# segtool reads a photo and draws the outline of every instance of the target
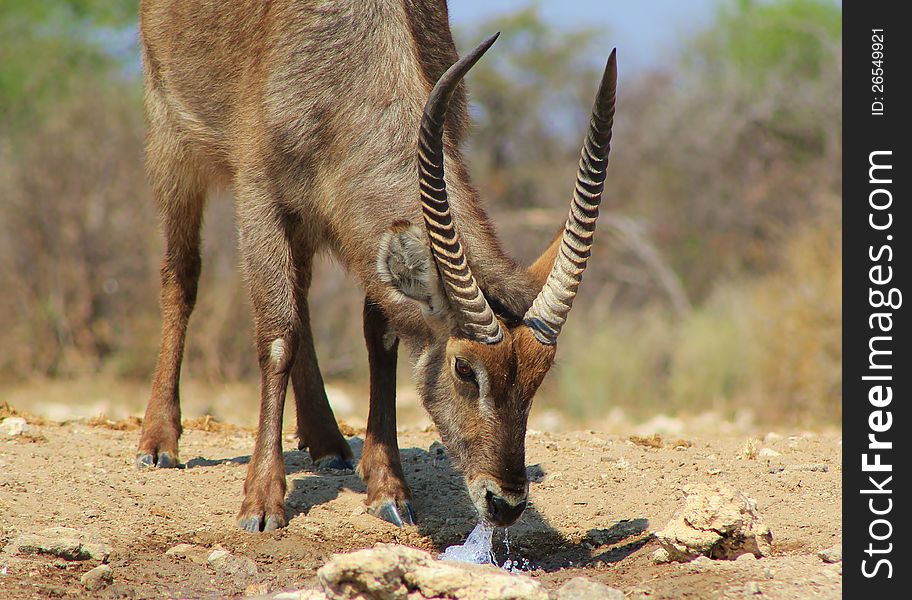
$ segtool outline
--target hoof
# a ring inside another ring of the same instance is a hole
[[[178,468],[180,464],[176,456],[173,456],[169,453],[165,452],[160,452],[158,458],[155,465],[159,468]]]
[[[401,528],[407,525],[416,525],[416,517],[411,502],[407,500],[398,502],[388,501],[368,509],[369,513],[378,518],[393,524]]]
[[[177,458],[166,452],[161,452],[156,456],[151,453],[143,453],[138,455],[135,461],[135,465],[138,469],[143,470],[149,469],[153,467],[162,468],[178,468],[180,464]]]
[[[285,526],[284,518],[281,519],[274,515],[267,515],[264,520],[261,515],[258,515],[239,519],[238,524],[240,528],[251,533],[268,532],[276,530]]]
[[[155,460],[153,454],[141,454],[136,457],[135,461],[135,465],[137,469],[144,470],[149,469],[155,466]]]
[[[332,456],[327,456],[315,461],[315,466],[321,470],[333,470],[350,471],[355,469],[354,465],[352,461],[337,455]]]

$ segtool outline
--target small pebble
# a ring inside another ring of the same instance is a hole
[[[821,463],[813,463],[809,464],[803,464],[789,465],[785,470],[792,471],[822,472],[828,472],[829,470],[828,465]]]
[[[664,548],[660,548],[655,551],[651,554],[651,559],[654,564],[664,564],[670,562],[671,559],[669,554]]]
[[[817,555],[823,562],[831,564],[841,562],[842,558],[842,549],[841,544],[837,544],[829,548],[819,551]]]
[[[106,586],[113,582],[113,571],[108,565],[102,564],[85,573],[79,580],[85,588],[90,591],[96,591]]]

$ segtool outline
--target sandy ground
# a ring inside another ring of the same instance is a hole
[[[315,572],[333,553],[368,547],[377,542],[398,542],[434,551],[463,540],[476,521],[461,479],[435,445],[436,433],[417,426],[403,427],[400,436],[404,467],[421,525],[401,530],[364,513],[364,486],[354,473],[316,470],[305,453],[297,452],[294,437],[285,436],[289,526],[277,533],[251,535],[236,529],[235,518],[254,435],[250,430],[198,421],[183,437],[181,451],[185,469],[138,472],[131,464],[138,435],[134,422],[79,421],[47,422],[32,425],[27,435],[0,439],[0,548],[20,535],[59,525],[81,529],[90,539],[110,544],[114,583],[97,594],[103,597],[230,597],[252,592],[298,589],[315,583]],[[531,574],[552,590],[571,577],[583,575],[623,590],[629,598],[837,598],[841,589],[841,564],[825,564],[815,553],[841,541],[841,445],[837,434],[761,435],[755,448],[776,450],[779,456],[745,458],[746,435],[729,433],[632,441],[630,435],[589,431],[555,433],[531,430],[528,437],[527,459],[532,477],[530,507],[509,533],[511,559],[528,558],[534,568]],[[718,561],[683,564],[652,564],[651,555],[658,545],[649,532],[662,528],[682,504],[682,486],[695,482],[724,483],[754,498],[773,535],[773,555],[759,560]],[[90,595],[80,584],[79,577],[99,561],[70,561],[44,556],[15,556],[3,551],[0,555],[0,598],[75,597]],[[257,563],[257,575],[232,577],[217,574],[209,566],[164,555],[179,542],[223,548]],[[502,561],[506,556],[503,530],[497,530],[495,552]],[[357,453],[361,446],[357,429],[351,442]]]

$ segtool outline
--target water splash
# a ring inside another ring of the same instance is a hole
[[[535,568],[527,558],[521,558],[521,560],[513,560],[508,558],[501,566],[501,568],[511,573],[515,573],[526,572],[534,570]]]
[[[511,553],[509,537],[509,528],[504,528],[504,545],[506,557],[505,561],[500,567],[509,572],[514,573],[533,570],[534,568],[531,564],[529,559],[521,557],[515,561],[510,557]]]
[[[504,542],[506,558],[503,564],[498,563],[493,551],[493,538],[494,528],[480,521],[469,535],[465,543],[461,545],[454,545],[447,548],[439,555],[437,559],[478,564],[492,564],[512,573],[527,571],[534,569],[529,560],[525,558],[514,560],[511,557],[508,529],[504,529]]]
[[[461,545],[454,545],[446,548],[443,553],[438,556],[438,559],[477,564],[497,564],[494,557],[492,540],[494,528],[481,521],[475,527],[469,535],[465,543]]]

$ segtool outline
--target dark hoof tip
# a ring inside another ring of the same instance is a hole
[[[285,524],[283,519],[273,515],[269,515],[264,519],[260,516],[255,516],[239,519],[238,524],[241,529],[252,533],[269,532],[282,528]]]
[[[261,530],[260,526],[261,520],[259,516],[252,516],[254,517],[243,518],[239,520],[238,524],[240,528],[246,531],[253,533],[259,533]]]
[[[284,526],[284,524],[278,517],[274,516],[267,516],[265,522],[264,526],[263,531],[266,532],[274,531]]]
[[[136,457],[135,461],[135,465],[137,469],[142,470],[146,470],[151,468],[155,465],[155,461],[154,457],[150,454],[141,454]]]
[[[417,519],[411,502],[406,500],[405,505],[407,523],[410,525],[417,525]]]
[[[392,502],[387,502],[379,507],[371,513],[376,517],[400,527],[405,527],[398,510]]]
[[[154,467],[161,468],[179,468],[180,464],[177,458],[166,452],[162,452],[157,455],[150,453],[139,454],[136,458],[134,463],[137,468],[141,470],[147,470]]]
[[[159,468],[175,468],[179,467],[179,462],[177,458],[173,456],[166,452],[163,452],[158,455],[158,458],[155,465]]]
[[[316,461],[316,465],[319,469],[326,470],[333,470],[350,471],[355,469],[354,465],[352,461],[338,456],[327,456]]]
[[[396,503],[390,501],[373,508],[371,508],[367,511],[374,516],[385,521],[402,528],[408,525],[415,525],[416,521],[415,514],[410,501],[406,501],[397,507]]]

